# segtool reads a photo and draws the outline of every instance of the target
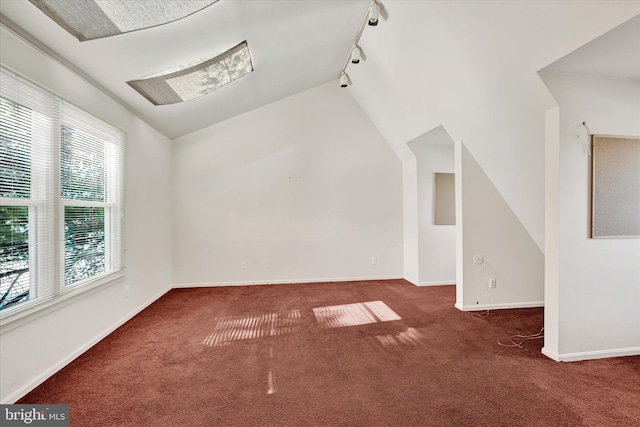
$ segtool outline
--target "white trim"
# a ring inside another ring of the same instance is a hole
[[[347,278],[343,277],[339,278],[303,279],[268,280],[252,281],[240,281],[218,282],[190,283],[174,284],[172,288],[186,288],[209,287],[239,286],[256,285],[298,284],[333,282],[371,281],[382,280],[393,280],[402,279],[402,277],[396,276],[373,276],[371,277],[353,277]]]
[[[405,276],[404,275],[403,279],[409,282],[415,286],[420,286],[418,285],[419,281],[417,280],[413,280],[415,279]]]
[[[128,315],[124,317],[98,335],[93,339],[89,341],[50,368],[46,370],[24,385],[3,399],[0,404],[12,404],[27,394],[74,360],[99,342],[142,311],[169,291],[172,287],[168,287],[134,310]]]
[[[544,347],[541,349],[541,353],[545,355],[551,359],[558,362],[560,361],[559,357],[557,353],[554,353],[546,349],[546,347]]]
[[[604,350],[591,351],[572,353],[559,354],[557,361],[570,362],[596,359],[617,357],[634,356],[640,355],[640,347],[631,347],[633,348],[628,348]]]
[[[452,285],[456,285],[456,281],[435,281],[433,282],[419,282],[416,286],[422,287],[423,286],[439,286]]]
[[[126,275],[125,269],[120,269],[119,271],[111,273],[106,273],[98,277],[91,278],[89,282],[85,282],[84,286],[79,286],[45,302],[34,304],[26,308],[19,310],[12,311],[13,307],[6,309],[6,312],[0,315],[0,335],[45,315],[62,308],[69,304],[80,300],[117,283],[121,283]]]
[[[640,239],[640,236],[634,235],[619,235],[607,236],[603,236],[597,235],[599,236],[594,236],[590,238],[593,239],[597,240],[601,239]]]
[[[116,203],[110,202],[89,201],[83,200],[60,199],[60,205],[64,207],[93,207],[112,208],[116,208]]]
[[[35,206],[39,205],[43,203],[43,201],[38,199],[32,198],[18,198],[0,197],[0,206]]]
[[[538,301],[536,302],[525,302],[507,303],[491,304],[475,305],[461,306],[456,303],[455,307],[462,311],[494,310],[501,309],[528,308],[544,307],[544,301]]]

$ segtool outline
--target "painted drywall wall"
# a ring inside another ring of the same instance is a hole
[[[366,27],[359,44],[367,58],[358,65],[350,65],[347,70],[353,83],[348,89],[403,162],[413,155],[405,143],[442,124],[454,140],[463,140],[537,245],[542,249],[544,242],[544,112],[556,104],[535,72],[640,12],[640,2],[591,1],[587,2],[559,1],[490,2],[486,1],[383,1],[385,16],[377,27]]]
[[[585,120],[593,134],[640,136],[640,79],[618,79],[574,74],[540,73],[559,104],[559,122],[548,138],[547,165],[554,173],[549,175],[549,189],[547,223],[553,233],[551,244],[557,245],[547,262],[549,292],[557,295],[557,303],[545,309],[545,325],[558,329],[556,334],[546,336],[544,353],[557,360],[574,360],[635,354],[640,354],[640,239],[589,239],[590,158],[587,151],[587,133],[582,124]],[[549,128],[553,130],[554,113],[548,114]]]
[[[173,230],[174,282],[177,286],[298,282],[402,277],[402,176],[401,163],[347,91],[330,82],[176,140],[173,144],[174,222]]]
[[[171,248],[170,159],[171,151],[170,142],[106,95],[57,62],[4,29],[0,27],[0,47],[2,64],[47,88],[74,104],[127,131],[127,144],[125,174],[125,252],[126,275],[123,279],[60,304],[38,316],[32,316],[3,326],[0,332],[0,400],[3,404],[13,402],[72,360],[169,289],[171,285]],[[130,295],[125,298],[125,287],[129,287]]]
[[[419,212],[418,208],[419,204],[418,195],[418,167],[417,158],[414,158],[403,161],[402,165],[403,225],[403,275],[404,279],[416,285],[419,285],[420,257],[420,249]]]
[[[456,195],[456,203],[461,205],[460,216],[456,218],[456,226],[462,228],[463,239],[462,248],[462,259],[457,261],[462,263],[462,277],[458,277],[459,297],[455,306],[463,310],[512,308],[542,306],[544,298],[544,258],[543,254],[466,146],[461,142],[455,142],[460,145],[456,161],[461,164],[455,168],[461,182],[460,193]],[[483,262],[479,264],[473,262],[477,254],[483,256]],[[489,288],[489,281],[492,277],[497,280],[495,288]]]
[[[418,229],[418,285],[428,285],[451,284],[455,283],[456,276],[455,225],[434,225],[434,173],[454,173],[454,142],[442,127],[438,127],[407,143],[416,157],[416,171],[417,187],[414,193],[418,201],[416,206]]]
[[[560,218],[559,163],[560,112],[559,107],[555,107],[545,112],[545,244],[545,286],[544,299],[545,303],[544,322],[544,347],[542,351],[554,359],[558,361],[559,325],[559,267],[560,261],[559,252]]]

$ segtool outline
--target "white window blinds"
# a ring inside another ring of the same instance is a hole
[[[56,124],[59,120],[59,103],[53,96],[10,74],[3,71],[0,75],[0,309],[4,310],[17,306],[28,307],[40,302],[48,301],[56,295],[54,251],[54,230],[55,226],[54,209],[54,172]]]
[[[69,287],[102,274],[119,270],[121,266],[121,256],[120,219],[122,215],[121,187],[122,151],[122,141],[124,137],[119,131],[90,115],[64,102],[62,108],[60,172],[61,192],[60,215],[63,219],[64,237],[64,285]]]
[[[0,319],[39,304],[48,303],[99,279],[117,272],[122,269],[122,160],[124,144],[124,133],[4,69],[0,69]]]

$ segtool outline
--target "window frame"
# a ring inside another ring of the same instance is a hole
[[[28,198],[0,197],[0,206],[26,206],[28,210],[28,233],[29,299],[4,309],[0,310],[0,326],[4,332],[7,326],[22,318],[27,321],[66,304],[61,303],[79,295],[89,295],[91,290],[118,282],[125,275],[124,260],[124,166],[126,147],[126,132],[96,116],[81,109],[5,67],[0,65],[0,73],[3,79],[15,80],[15,85],[25,85],[37,96],[53,99],[54,109],[50,117],[20,97],[12,96],[12,90],[1,87],[0,96],[10,102],[31,109],[34,114],[44,114],[43,123],[48,123],[53,128],[48,131],[54,136],[44,141],[33,136],[39,129],[32,129],[30,144],[30,189]],[[62,195],[62,126],[78,129],[104,141],[105,202],[92,202],[64,199]],[[105,209],[104,232],[105,238],[104,271],[65,286],[65,206],[100,206]],[[38,158],[45,158],[49,165],[40,168],[33,161],[37,149],[45,153]],[[40,126],[41,122],[31,118],[31,126]],[[53,185],[46,185],[47,181],[53,179]]]
[[[47,213],[52,208],[47,206],[47,199],[51,199],[52,194],[47,194],[47,188],[45,184],[49,174],[41,169],[33,167],[36,150],[40,150],[45,155],[39,156],[53,162],[55,155],[55,140],[47,146],[38,135],[55,134],[55,117],[59,108],[59,101],[49,93],[31,84],[33,91],[30,91],[31,98],[18,99],[10,93],[0,92],[0,97],[18,106],[29,109],[32,115],[30,134],[31,138],[29,142],[30,162],[29,197],[0,197],[0,205],[12,207],[27,206],[28,230],[29,297],[27,307],[39,305],[38,299],[42,298],[43,288],[46,281],[46,260],[55,256],[52,251],[52,246],[40,245],[36,243],[53,239],[52,229],[48,234],[45,226],[37,227],[31,226],[38,223],[43,224],[51,221],[47,217]],[[4,325],[4,319],[24,310],[23,302],[0,311],[0,325]],[[12,75],[18,85],[26,81],[13,73],[9,73],[1,66],[0,72]],[[52,114],[48,115],[43,106],[52,102]]]

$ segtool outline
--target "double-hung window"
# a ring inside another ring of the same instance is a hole
[[[0,68],[0,320],[38,305],[49,304],[107,281],[122,271],[122,179],[124,140],[123,132],[6,70]]]

